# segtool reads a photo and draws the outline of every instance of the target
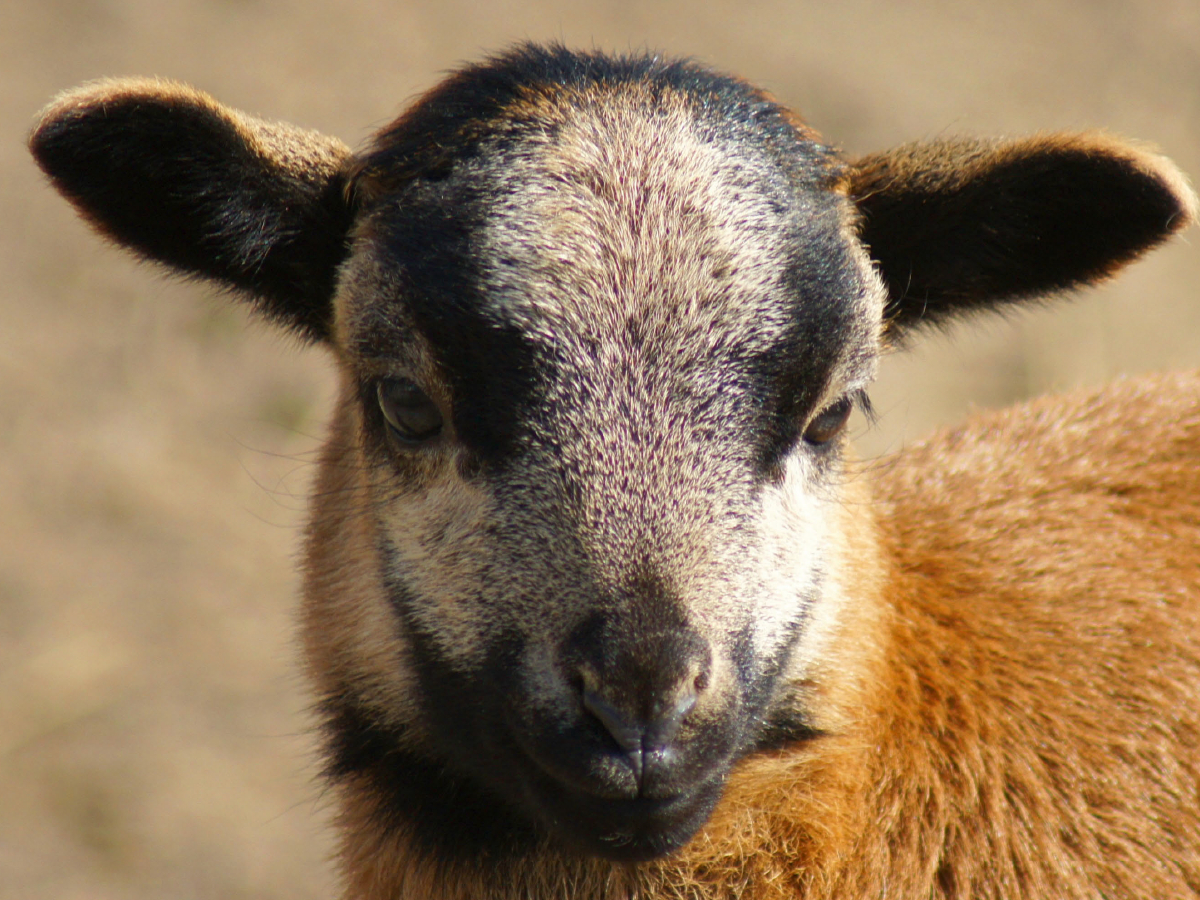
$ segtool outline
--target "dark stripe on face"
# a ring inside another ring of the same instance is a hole
[[[432,861],[458,864],[510,858],[531,854],[542,840],[533,827],[512,813],[508,806],[470,780],[459,776],[443,766],[405,748],[404,731],[379,722],[370,712],[345,697],[334,697],[321,704],[327,761],[324,775],[336,783],[353,778],[366,778],[370,785],[367,789],[376,801],[380,823],[387,830],[403,829]]]
[[[515,451],[524,423],[538,402],[539,387],[548,376],[549,361],[516,326],[484,313],[488,305],[481,286],[478,255],[472,245],[473,227],[482,213],[478,185],[464,185],[454,176],[433,186],[423,185],[406,192],[403,214],[388,215],[380,225],[381,250],[400,268],[405,312],[433,347],[451,387],[454,429],[459,439],[484,465],[499,466]]]
[[[448,660],[439,648],[436,636],[423,629],[413,611],[421,602],[410,590],[397,570],[395,549],[381,530],[377,544],[381,566],[381,580],[393,610],[402,623],[407,637],[405,644],[407,659],[417,674],[420,689],[418,697],[424,719],[430,725],[440,748],[466,771],[476,768],[478,759],[486,759],[490,765],[498,765],[509,748],[501,739],[499,746],[489,747],[494,737],[503,733],[500,723],[504,714],[505,698],[513,693],[525,644],[521,635],[509,629],[487,636],[487,654],[477,668],[464,668],[461,661]],[[476,608],[486,607],[486,600],[480,595],[458,598],[462,604]],[[494,772],[476,773],[476,777],[486,781]]]
[[[770,349],[750,357],[749,366],[762,411],[757,460],[760,473],[770,470],[799,440],[805,421],[825,392],[834,369],[850,344],[862,339],[857,320],[864,314],[857,302],[863,291],[859,270],[836,234],[825,228],[795,229],[791,237],[792,253],[780,290],[790,298],[788,324]],[[836,198],[820,199],[825,208],[815,215],[828,219],[836,219]]]
[[[440,735],[444,762],[411,750],[404,726],[387,724],[349,695],[331,697],[321,704],[326,759],[325,776],[335,782],[362,777],[370,782],[369,793],[377,802],[379,824],[389,830],[404,829],[433,861],[474,864],[483,859],[497,861],[531,854],[545,838],[528,818],[517,813],[509,802],[484,786],[488,779],[464,774],[463,759],[485,759],[501,765],[502,753],[490,753],[468,710],[500,709],[495,696],[479,697],[466,684],[497,685],[496,679],[464,678],[441,662],[430,640],[417,629],[409,608],[416,602],[404,584],[394,576],[396,554],[386,538],[380,538],[378,548],[384,586],[393,609],[411,638],[406,646],[421,683],[420,699],[425,716]],[[506,671],[516,671],[509,658],[520,654],[511,641],[497,640],[491,659]]]
[[[798,613],[787,626],[781,641],[775,652],[767,658],[757,657],[754,647],[753,622],[731,640],[731,658],[743,691],[746,721],[755,723],[754,727],[743,734],[738,753],[739,758],[758,751],[780,748],[794,742],[810,740],[821,733],[812,727],[803,702],[795,696],[793,688],[782,681],[781,677],[791,664],[797,648],[808,629],[814,604],[823,591],[822,578],[818,572],[816,583],[810,594],[798,599]]]

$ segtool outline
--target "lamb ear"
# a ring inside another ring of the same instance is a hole
[[[1195,220],[1197,198],[1178,169],[1167,159],[1102,133],[1044,135],[1012,141],[947,140],[912,144],[858,160],[851,168],[849,191],[861,211],[860,235],[878,266],[889,291],[888,335],[895,340],[917,325],[940,324],[957,315],[1100,281]]]
[[[309,340],[323,340],[329,336],[332,295],[352,216],[345,185],[352,153],[338,140],[287,125],[264,122],[221,105],[207,95],[183,85],[151,80],[111,80],[88,85],[61,95],[44,112],[30,139],[31,152],[56,186],[104,235],[140,254],[181,271],[210,278],[246,293],[260,311]]]

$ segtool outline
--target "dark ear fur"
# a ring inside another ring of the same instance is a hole
[[[1167,159],[1100,133],[1044,135],[1022,140],[987,142],[961,139],[912,144],[856,161],[851,170],[849,191],[862,213],[860,236],[875,259],[889,291],[888,333],[894,340],[916,325],[939,324],[961,313],[1099,281],[1194,220],[1197,199],[1179,170]]]
[[[285,125],[263,122],[220,105],[209,96],[182,85],[151,80],[117,80],[97,83],[63,94],[47,108],[29,141],[33,155],[61,192],[103,233],[138,253],[188,273],[204,276],[248,293],[259,310],[307,338],[321,341],[329,336],[332,297],[338,266],[344,257],[351,216],[344,179],[352,156],[338,140]]]

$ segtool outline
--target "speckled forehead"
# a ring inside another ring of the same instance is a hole
[[[495,334],[517,334],[536,356],[597,363],[597,348],[623,370],[642,361],[772,353],[810,356],[806,370],[848,387],[862,387],[872,376],[883,307],[883,289],[854,233],[854,207],[836,188],[836,157],[782,111],[740,83],[717,79],[716,88],[740,93],[738,103],[644,78],[561,87],[538,81],[518,88],[484,120],[420,141],[415,114],[406,119],[395,144],[410,148],[398,157],[384,141],[382,182],[394,184],[360,228],[364,252],[346,268],[338,315],[340,332],[368,356],[389,356],[387,344],[410,344],[412,322],[433,342],[434,355],[464,365],[463,352],[496,356]],[[449,166],[428,155],[430,146],[445,146]]]
[[[813,281],[828,280],[829,269],[844,268],[839,297],[828,297],[828,285],[813,285],[811,301],[863,307],[854,320],[866,323],[877,317],[869,269],[850,232],[848,203],[828,187],[824,148],[812,143],[809,182],[797,182],[798,165],[786,170],[747,132],[707,115],[695,96],[634,83],[593,89],[585,97],[553,97],[519,101],[507,115],[524,116],[535,111],[549,127],[528,133],[519,146],[498,151],[488,167],[496,198],[476,237],[481,257],[502,262],[483,271],[493,314],[535,334],[542,328],[556,343],[575,335],[590,342],[635,328],[645,336],[668,331],[674,336],[714,337],[751,353],[774,342],[793,321],[796,279],[804,280],[801,244],[813,242],[824,255],[813,268]],[[846,335],[851,344],[863,335]]]

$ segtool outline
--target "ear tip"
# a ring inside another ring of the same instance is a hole
[[[1200,199],[1187,176],[1172,160],[1158,152],[1156,148],[1142,148],[1135,145],[1133,151],[1139,168],[1156,182],[1158,187],[1169,196],[1175,208],[1174,213],[1166,224],[1164,237],[1180,232],[1195,223],[1200,217]]]
[[[109,115],[113,110],[135,104],[158,103],[176,103],[184,99],[193,104],[216,107],[216,102],[206,94],[180,82],[150,77],[110,77],[93,80],[60,92],[37,114],[37,121],[30,133],[28,144],[35,157],[67,127],[94,117]]]
[[[1170,234],[1175,234],[1195,224],[1200,217],[1200,198],[1186,175],[1171,161],[1164,157],[1157,157],[1161,164],[1157,172],[1161,181],[1174,197],[1180,210],[1168,226]]]
[[[120,77],[94,80],[61,92],[40,111],[37,122],[29,134],[27,146],[38,165],[58,189],[88,217],[91,213],[90,195],[110,181],[112,167],[124,165],[137,141],[129,136],[145,130],[144,126],[130,126],[130,120],[150,117],[161,121],[187,108],[192,116],[217,121],[225,119],[220,106],[212,97],[183,83],[158,78],[138,77]]]
[[[1164,225],[1162,238],[1166,238],[1187,228],[1200,219],[1200,199],[1186,174],[1155,145],[1116,136],[1103,131],[1083,133],[1075,137],[1085,146],[1099,153],[1125,159],[1136,170],[1151,181],[1162,194],[1171,213]]]

